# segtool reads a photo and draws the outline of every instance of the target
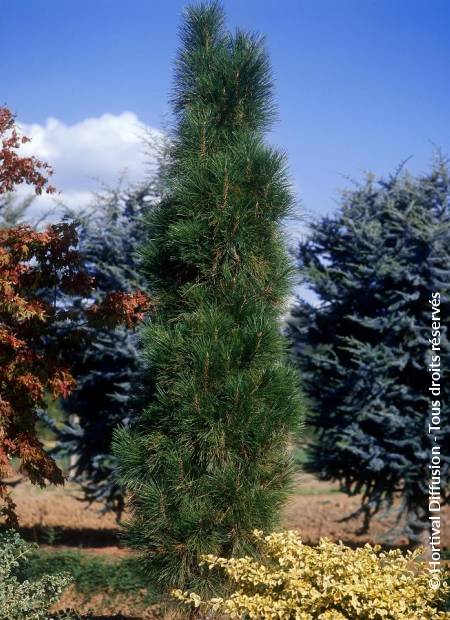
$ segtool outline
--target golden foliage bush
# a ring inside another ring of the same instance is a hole
[[[257,560],[249,557],[226,559],[208,555],[201,561],[212,570],[218,568],[226,572],[234,591],[227,597],[202,600],[197,594],[174,590],[172,594],[179,601],[210,614],[226,614],[233,618],[254,619],[307,620],[436,620],[450,617],[443,609],[444,597],[450,588],[444,583],[439,591],[429,588],[429,576],[417,562],[420,550],[404,554],[399,550],[382,552],[380,546],[353,549],[324,539],[315,547],[304,544],[295,532],[274,533],[264,537],[262,532],[254,531],[255,536],[260,543],[261,559]]]

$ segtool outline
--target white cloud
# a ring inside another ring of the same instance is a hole
[[[52,181],[60,193],[57,198],[72,207],[83,206],[91,200],[93,191],[98,191],[102,185],[114,186],[123,174],[130,184],[144,180],[150,157],[143,139],[149,136],[161,140],[162,132],[143,124],[133,112],[126,111],[118,115],[105,113],[101,117],[88,118],[69,126],[56,118],[49,118],[44,125],[19,123],[21,130],[32,140],[23,146],[22,150],[25,155],[33,155],[49,163],[55,171]],[[34,210],[42,211],[54,207],[54,198],[46,195],[37,198],[34,204]],[[21,193],[30,190],[21,187]]]
[[[51,180],[60,193],[56,196],[45,194],[36,198],[30,211],[31,219],[38,220],[41,214],[53,211],[57,202],[62,202],[72,209],[82,208],[91,202],[94,192],[101,190],[103,186],[114,187],[123,175],[130,184],[137,183],[145,179],[148,168],[152,162],[148,150],[148,140],[154,139],[156,144],[160,144],[164,137],[161,131],[146,125],[140,121],[135,113],[126,111],[118,115],[106,113],[98,117],[88,118],[69,126],[56,118],[49,118],[44,125],[18,123],[24,135],[30,137],[31,141],[22,146],[23,155],[33,155],[49,163],[54,169],[55,173]],[[284,227],[289,247],[295,249],[299,240],[308,236],[311,217],[304,213],[299,217],[288,218]],[[294,292],[314,304],[318,303],[315,295],[304,287],[296,286]],[[19,195],[29,194],[31,189],[25,185],[17,189]],[[56,213],[48,219],[59,219]]]

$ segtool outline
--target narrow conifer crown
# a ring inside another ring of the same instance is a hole
[[[291,269],[279,223],[294,203],[282,154],[264,144],[264,132],[273,118],[272,85],[269,61],[261,38],[238,31],[233,35],[226,31],[221,6],[215,2],[188,8],[182,28],[173,97],[175,124],[164,198],[147,222],[149,240],[143,250],[145,274],[158,304],[156,318],[143,329],[143,352],[149,366],[148,381],[154,393],[133,428],[116,434],[116,447],[123,481],[131,492],[132,519],[125,532],[129,543],[142,551],[146,567],[162,587],[193,587],[200,592],[213,588],[208,576],[197,566],[202,553],[234,554],[252,552],[254,528],[267,529],[273,525],[288,491],[291,467],[287,446],[293,431],[300,425],[302,406],[295,372],[285,364],[285,342],[279,331],[279,317],[291,285]]]

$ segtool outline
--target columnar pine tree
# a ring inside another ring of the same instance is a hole
[[[442,502],[450,498],[450,457],[445,452],[450,443],[450,349],[447,320],[450,312],[450,178],[447,165],[439,158],[429,175],[415,178],[403,173],[376,182],[373,177],[346,194],[336,215],[324,218],[313,225],[311,235],[298,249],[299,266],[305,282],[316,294],[320,302],[317,306],[301,301],[293,312],[290,329],[296,345],[305,391],[312,401],[310,423],[316,434],[309,456],[309,468],[326,479],[338,480],[346,493],[361,494],[366,528],[372,516],[400,495],[402,500],[398,516],[406,518],[406,532],[412,542],[427,537],[431,447],[441,446],[440,466]],[[433,299],[438,308],[435,312],[435,327],[440,326],[439,352],[431,351]],[[440,394],[430,392],[432,377],[428,367],[431,363],[440,370],[441,382]],[[432,401],[436,401],[433,413],[440,414],[440,431],[430,433]]]
[[[164,588],[175,586],[206,590],[208,578],[197,566],[203,552],[231,555],[251,552],[253,528],[271,529],[288,491],[291,467],[287,441],[298,425],[302,409],[295,372],[285,364],[285,342],[279,331],[279,320],[291,282],[291,270],[279,225],[293,203],[282,154],[266,146],[262,137],[272,118],[272,89],[269,62],[261,39],[242,32],[231,34],[224,30],[222,9],[215,3],[188,8],[181,33],[182,45],[177,64],[174,103],[177,120],[167,180],[167,195],[148,221],[149,240],[144,249],[145,272],[156,296],[157,316],[143,330],[144,353],[151,367],[148,383],[153,385],[154,397],[131,428],[116,433],[116,448],[123,481],[129,489],[132,518],[126,528],[127,543],[143,552],[143,560],[150,575]]]

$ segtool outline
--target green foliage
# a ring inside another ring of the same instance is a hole
[[[51,574],[43,573],[36,579],[19,580],[16,574],[24,564],[25,558],[30,555],[35,547],[23,541],[17,533],[10,530],[0,534],[0,620],[49,620],[53,619],[70,620],[74,618],[73,614],[68,613],[51,614],[48,609],[57,602],[65,588],[71,583],[71,576],[66,573],[55,572]]]
[[[109,592],[111,596],[118,594],[130,594],[147,590],[146,600],[149,605],[155,598],[154,592],[148,588],[148,580],[143,572],[138,559],[134,558],[116,559],[101,557],[79,551],[58,551],[36,550],[28,558],[26,564],[22,564],[15,572],[19,581],[40,579],[43,575],[56,575],[63,573],[69,575],[77,591],[87,598],[102,592]]]
[[[305,284],[316,293],[320,303],[313,305],[300,300],[290,319],[291,333],[295,343],[305,391],[312,404],[310,422],[315,434],[310,448],[308,468],[325,479],[339,481],[343,491],[352,494],[363,494],[362,509],[367,527],[371,517],[401,494],[402,500],[398,516],[407,518],[407,534],[412,542],[421,537],[429,526],[428,496],[429,492],[431,447],[441,445],[440,473],[442,503],[450,499],[450,457],[444,447],[450,445],[450,343],[445,323],[450,311],[450,176],[447,163],[438,157],[429,174],[415,178],[402,171],[377,182],[372,176],[344,195],[339,210],[334,216],[323,218],[313,225],[310,238],[300,244],[298,255],[300,271]],[[433,360],[435,367],[440,363],[440,394],[430,395],[431,373],[432,296],[440,303],[435,319],[440,319],[441,332],[439,358]],[[427,427],[431,422],[431,399],[435,414],[440,413],[440,430],[430,434]]]
[[[292,463],[287,447],[292,433],[299,427],[302,411],[296,372],[285,364],[286,348],[279,321],[291,283],[291,270],[280,225],[294,204],[282,154],[264,144],[264,132],[272,118],[271,78],[268,59],[261,39],[242,32],[231,34],[223,29],[223,12],[217,3],[188,8],[181,32],[182,46],[178,60],[174,96],[176,123],[165,182],[166,194],[147,220],[149,242],[143,248],[144,270],[157,306],[156,317],[143,329],[143,354],[151,369],[145,382],[154,395],[130,428],[117,433],[115,443],[123,482],[129,489],[132,518],[124,531],[128,544],[142,551],[142,559],[150,578],[165,589],[174,585],[208,591],[214,584],[197,569],[200,554],[214,552],[227,556],[253,550],[252,529],[272,527],[288,492]]]

